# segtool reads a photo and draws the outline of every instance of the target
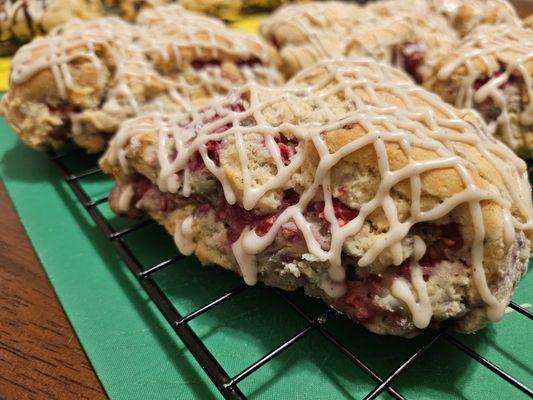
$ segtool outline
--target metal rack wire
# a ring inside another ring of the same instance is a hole
[[[318,332],[352,363],[374,381],[376,385],[363,399],[367,400],[374,399],[384,392],[396,399],[406,398],[391,386],[399,376],[407,370],[418,359],[439,341],[445,341],[485,367],[498,377],[506,381],[527,395],[533,398],[533,390],[452,335],[446,332],[444,328],[435,332],[414,351],[387,376],[380,376],[366,363],[337,338],[328,328],[328,319],[332,313],[331,308],[316,318],[310,315],[281,290],[273,289],[286,303],[306,321],[305,327],[234,376],[228,374],[191,327],[189,322],[247,290],[247,285],[240,285],[186,315],[182,315],[175,307],[153,277],[156,272],[169,267],[184,257],[178,254],[151,266],[145,266],[140,263],[123,239],[128,235],[153,223],[150,219],[142,220],[127,228],[116,231],[98,207],[107,201],[107,196],[94,199],[89,196],[80,183],[84,179],[102,172],[94,166],[77,173],[71,172],[65,160],[74,153],[79,154],[77,149],[60,154],[50,154],[51,159],[78,200],[104,234],[111,242],[117,252],[169,324],[223,396],[227,399],[247,399],[238,384],[247,378],[264,365],[285,351],[289,351],[291,347],[312,332]],[[510,307],[525,318],[532,319],[533,314],[515,303],[511,302]]]

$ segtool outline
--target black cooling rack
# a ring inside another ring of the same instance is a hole
[[[446,332],[446,328],[436,331],[416,349],[387,376],[380,376],[366,363],[337,338],[328,328],[328,318],[334,311],[330,309],[318,317],[313,317],[305,311],[284,292],[275,288],[271,290],[285,300],[288,306],[306,320],[306,326],[281,344],[235,375],[230,376],[194,331],[188,323],[192,320],[216,307],[221,307],[223,303],[247,290],[247,286],[243,284],[236,287],[210,302],[183,316],[151,275],[168,267],[185,257],[179,254],[164,260],[155,265],[146,266],[139,262],[123,238],[152,224],[153,220],[142,220],[127,228],[116,231],[98,207],[107,202],[107,196],[95,199],[90,197],[81,185],[83,179],[102,173],[98,167],[94,166],[80,171],[72,172],[65,160],[69,157],[75,155],[79,157],[82,153],[77,149],[58,154],[50,154],[51,159],[78,200],[104,234],[111,242],[117,252],[177,335],[188,349],[222,395],[227,399],[247,399],[239,387],[239,383],[251,376],[257,370],[285,351],[290,351],[291,347],[312,332],[318,332],[352,363],[354,367],[362,371],[375,382],[375,386],[363,399],[368,400],[377,398],[384,391],[397,400],[406,398],[391,386],[397,377],[407,370],[419,358],[439,341],[445,341],[485,367],[497,376],[533,398],[533,390],[455,337]],[[525,318],[533,319],[532,313],[512,301],[510,307]]]

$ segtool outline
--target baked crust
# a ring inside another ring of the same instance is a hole
[[[132,25],[113,17],[67,24],[53,31],[49,36],[37,39],[19,50],[13,59],[9,90],[2,100],[2,111],[17,134],[33,148],[57,148],[71,140],[91,152],[101,151],[124,119],[154,109],[188,110],[193,104],[200,104],[215,96],[227,93],[233,87],[253,80],[266,84],[279,84],[283,80],[275,68],[276,52],[260,40],[243,33],[231,31],[217,20],[191,13],[176,5],[141,12],[138,24]]]
[[[194,252],[203,263],[214,263],[240,273],[249,284],[257,280],[286,289],[301,287],[376,332],[410,336],[450,318],[458,330],[476,331],[503,310],[527,266],[533,214],[525,164],[502,144],[485,135],[486,127],[475,113],[457,110],[413,83],[400,71],[368,59],[325,61],[296,75],[282,89],[247,86],[225,99],[212,102],[199,115],[175,116],[157,113],[126,122],[102,159],[101,166],[117,180],[117,187],[110,199],[111,208],[120,213],[148,213],[174,235],[181,252]],[[422,264],[427,275],[424,283],[414,275]],[[431,317],[421,310],[425,296]],[[507,171],[500,168],[502,163],[511,166]]]
[[[438,63],[430,77],[424,82],[424,86],[440,95],[444,100],[459,107],[471,107],[477,109],[489,124],[492,124],[495,135],[524,157],[531,157],[533,153],[533,95],[530,88],[533,75],[533,31],[518,26],[508,25],[481,26],[470,33],[456,50]]]

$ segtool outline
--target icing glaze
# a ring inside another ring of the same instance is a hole
[[[309,257],[329,264],[328,276],[321,283],[322,289],[332,297],[340,297],[346,292],[345,271],[341,261],[344,242],[359,233],[366,219],[377,210],[382,209],[390,227],[366,251],[358,262],[360,266],[370,265],[389,251],[396,266],[403,262],[401,243],[416,223],[438,221],[463,204],[471,216],[473,233],[469,263],[472,269],[472,280],[487,308],[488,316],[495,321],[502,317],[505,307],[489,289],[483,265],[485,230],[481,203],[491,201],[503,208],[502,225],[504,240],[509,247],[517,230],[533,228],[533,214],[525,163],[501,143],[491,139],[482,132],[484,125],[479,119],[479,128],[464,119],[463,112],[444,103],[435,95],[414,84],[400,71],[369,59],[340,59],[322,62],[298,74],[282,88],[268,88],[250,83],[226,98],[217,100],[187,117],[156,113],[126,123],[111,143],[106,158],[111,165],[117,165],[128,171],[125,156],[129,142],[134,136],[148,131],[157,132],[159,172],[157,182],[162,191],[172,191],[188,197],[190,192],[183,183],[193,155],[199,154],[208,170],[217,178],[230,205],[239,201],[246,210],[254,209],[269,192],[285,189],[310,154],[308,148],[312,147],[318,158],[313,182],[300,193],[298,202],[283,209],[263,236],[248,227],[231,247],[246,283],[256,284],[258,271],[255,257],[273,243],[282,226],[291,221],[303,235]],[[354,218],[339,225],[334,209],[331,177],[332,169],[347,156],[370,145],[376,154],[380,180],[375,196],[360,206]],[[393,294],[411,309],[416,326],[426,327],[432,315],[426,287],[418,261],[424,255],[426,246],[420,237],[415,237],[414,252],[410,266],[411,282],[400,279],[393,282]],[[442,199],[430,209],[422,207],[423,175],[440,169],[453,169],[462,183],[463,189]],[[259,184],[250,167],[250,155],[246,146],[248,135],[261,134],[277,171]],[[238,193],[228,180],[223,166],[209,158],[206,147],[208,141],[223,141],[235,147],[237,168],[243,179]],[[500,172],[502,189],[488,183],[478,186],[476,167],[462,156],[466,144]],[[324,201],[324,217],[329,225],[331,240],[325,247],[314,235],[312,223],[306,219],[305,211],[312,200],[319,197]],[[365,134],[344,144],[334,152],[327,146],[326,133],[356,125],[363,127]],[[409,181],[411,202],[409,216],[400,221],[398,206],[391,195],[395,185]],[[282,132],[296,138],[300,144],[288,163],[284,163],[279,149],[268,144]],[[392,169],[387,148],[392,143],[401,147],[408,163],[399,169]],[[430,151],[434,155],[428,159],[416,159],[413,149]],[[291,112],[279,120],[271,112],[285,106]],[[234,108],[239,99],[246,99],[246,107]],[[385,101],[382,93],[395,97],[397,101]]]
[[[196,247],[196,243],[192,240],[194,233],[192,228],[193,224],[193,217],[188,215],[184,220],[176,222],[174,237],[174,240],[179,251],[184,255],[189,255],[193,254]]]

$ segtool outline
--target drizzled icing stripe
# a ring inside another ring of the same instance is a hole
[[[282,88],[266,88],[250,83],[226,98],[219,99],[185,119],[157,113],[126,123],[111,143],[106,158],[108,162],[128,172],[127,151],[130,140],[138,134],[156,131],[158,140],[157,153],[160,167],[157,182],[162,191],[170,191],[187,197],[191,193],[183,178],[189,175],[189,159],[198,152],[209,171],[218,179],[228,203],[233,204],[238,200],[247,211],[256,208],[263,197],[270,192],[290,187],[292,178],[310,155],[308,148],[313,147],[318,159],[313,182],[300,194],[299,201],[283,210],[266,234],[260,236],[248,226],[231,248],[247,284],[254,284],[257,280],[256,256],[272,244],[283,224],[292,221],[304,237],[308,253],[329,265],[328,276],[320,285],[330,296],[341,297],[345,292],[345,270],[342,265],[341,256],[346,239],[359,233],[366,219],[378,209],[383,209],[390,228],[359,259],[359,266],[371,265],[382,253],[389,251],[393,256],[393,264],[398,265],[403,261],[400,244],[416,223],[440,220],[461,205],[465,205],[471,217],[474,234],[471,252],[472,280],[487,308],[487,314],[493,321],[502,317],[505,307],[490,291],[483,268],[485,229],[481,203],[487,201],[497,203],[503,210],[503,234],[507,249],[514,242],[516,230],[533,229],[533,215],[525,163],[502,144],[487,137],[479,128],[464,119],[462,112],[444,103],[436,96],[415,85],[400,71],[368,59],[343,59],[322,62],[300,73]],[[342,226],[338,223],[333,206],[331,170],[345,157],[367,146],[372,146],[377,157],[380,182],[373,198],[361,205],[355,218]],[[432,314],[418,260],[425,254],[425,245],[420,237],[416,237],[411,265],[411,281],[395,281],[393,291],[408,307],[418,328],[427,326]],[[463,185],[462,190],[443,199],[430,209],[421,209],[423,174],[442,169],[454,169]],[[212,139],[234,144],[238,156],[238,165],[242,178],[242,195],[238,195],[228,181],[222,165],[218,166],[207,156],[206,143]],[[250,167],[250,155],[246,150],[246,138],[250,134],[262,135],[277,171],[261,184],[256,181]],[[463,157],[465,145],[471,146],[502,175],[501,188],[487,182],[481,188],[476,182],[477,170],[470,160]],[[324,200],[324,217],[331,229],[331,241],[324,247],[313,234],[312,223],[305,218],[305,211],[312,200],[318,197]],[[330,151],[325,133],[355,125],[362,127],[367,134],[346,143],[335,151]],[[299,139],[298,150],[287,165],[283,164],[279,150],[267,145],[281,133]],[[411,201],[411,214],[402,221],[391,192],[397,184],[409,181]],[[387,144],[398,144],[408,158],[407,165],[395,170],[391,168]],[[418,160],[413,157],[414,148],[430,151],[436,155],[430,159]],[[243,99],[247,102],[244,111],[231,111],[234,103]],[[280,122],[277,118],[280,109],[290,110]],[[391,94],[399,102],[387,100]]]
[[[533,125],[533,31],[516,26],[508,24],[495,26],[481,26],[470,33],[450,61],[440,67],[436,77],[441,80],[449,79],[460,67],[466,68],[466,74],[460,78],[460,88],[455,99],[455,106],[460,107],[475,107],[490,98],[501,111],[496,122],[504,141],[512,147],[517,146],[511,124],[509,105],[510,94],[506,92],[505,85],[512,76],[517,76],[521,78],[520,91],[524,88],[524,93],[515,93],[518,97],[527,96],[523,101],[523,108],[519,114],[519,120],[522,125]],[[477,90],[474,86],[480,79],[487,79]]]

